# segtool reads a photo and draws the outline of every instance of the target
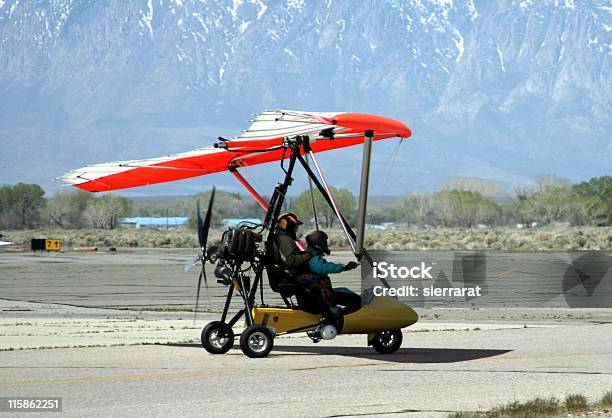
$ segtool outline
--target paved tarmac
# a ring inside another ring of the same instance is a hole
[[[78,306],[129,309],[165,310],[163,311],[194,309],[195,292],[200,266],[196,265],[189,271],[185,271],[185,263],[196,254],[196,249],[120,249],[116,252],[101,251],[94,253],[31,253],[0,253],[0,287],[4,299],[48,302]],[[222,308],[228,289],[217,283],[213,273],[213,266],[207,263],[208,290],[204,285],[200,307],[204,310],[218,311]],[[355,270],[335,277],[337,285],[360,289],[360,273]],[[281,299],[269,289],[266,282],[264,298],[271,303],[282,303]],[[349,253],[343,253],[334,259],[349,261]]]
[[[263,359],[247,359],[237,348],[221,356],[210,355],[197,344],[186,344],[10,351],[0,352],[0,392],[4,396],[63,396],[64,412],[70,416],[132,416],[136,415],[159,416],[177,415],[184,416],[331,416],[410,413],[415,416],[444,416],[453,410],[485,410],[500,403],[546,396],[562,397],[571,393],[583,393],[593,400],[612,388],[612,324],[553,326],[549,327],[406,333],[404,347],[394,355],[381,355],[366,347],[364,336],[339,336],[335,341],[313,344],[305,337],[279,338],[270,357]]]
[[[203,312],[194,325],[192,313],[180,310],[193,308],[195,272],[183,273],[182,265],[192,252],[181,250],[138,250],[114,254],[0,254],[0,396],[62,396],[64,413],[70,416],[112,415],[183,416],[335,416],[369,414],[404,414],[416,416],[446,416],[452,410],[485,410],[508,401],[581,393],[594,400],[612,388],[612,309],[421,309],[419,323],[405,330],[403,348],[396,354],[383,356],[366,347],[365,336],[341,336],[315,345],[303,335],[279,337],[268,359],[247,359],[237,347],[221,357],[208,354],[198,343],[200,327],[217,315]],[[213,311],[225,288],[211,284],[206,306]],[[355,287],[358,277],[347,276],[337,283]]]

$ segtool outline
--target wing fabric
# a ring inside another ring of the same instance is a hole
[[[281,110],[268,110],[257,115],[251,126],[237,137],[222,143],[220,147],[208,147],[170,156],[148,159],[114,162],[92,165],[70,171],[59,178],[63,181],[84,190],[95,192],[101,192],[166,182],[225,171],[231,166],[250,166],[279,160],[287,156],[282,149],[284,138],[307,134],[310,138],[312,150],[318,152],[354,145],[363,142],[364,131],[370,129],[374,131],[374,140],[396,137],[406,138],[411,135],[410,129],[399,121],[374,115],[330,112],[322,113]]]
[[[65,173],[60,179],[65,182],[81,189],[92,192],[101,192],[173,181],[223,171],[227,169],[228,162],[231,158],[228,152],[222,149],[210,147],[174,155],[150,159],[126,161],[119,161],[88,166]]]

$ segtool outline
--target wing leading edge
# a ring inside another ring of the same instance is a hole
[[[184,153],[149,159],[112,162],[92,165],[67,172],[59,178],[66,183],[90,192],[101,192],[142,186],[178,180],[225,171],[231,166],[250,166],[280,160],[286,156],[280,147],[285,137],[294,137],[300,135],[308,135],[311,139],[311,147],[314,152],[320,152],[355,145],[363,142],[364,131],[368,129],[373,130],[377,140],[395,137],[408,138],[411,134],[410,128],[398,121],[380,116],[354,113],[321,113],[280,110],[270,110],[259,113],[251,125],[236,138],[224,142],[224,147],[206,147]],[[333,132],[333,140],[328,137]]]

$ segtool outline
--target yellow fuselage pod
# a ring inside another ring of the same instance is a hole
[[[314,329],[320,322],[321,314],[313,314],[297,309],[292,309],[284,307],[255,307],[252,311],[255,324],[266,326],[279,334],[295,331],[301,331],[305,332]]]
[[[386,330],[400,329],[412,325],[418,321],[418,314],[410,307],[395,298],[387,296],[375,296],[370,303],[364,306],[359,310],[344,317],[344,325],[342,331],[343,334],[359,334],[375,332]]]
[[[366,334],[386,330],[400,329],[411,325],[417,322],[419,316],[413,309],[394,298],[386,296],[378,296],[373,298],[371,302],[355,312],[344,316],[344,324],[341,334]],[[255,324],[264,325],[272,329],[278,334],[297,331],[309,331],[319,324],[321,315],[308,313],[298,309],[271,307],[256,307],[252,309]]]

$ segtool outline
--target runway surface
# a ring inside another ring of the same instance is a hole
[[[395,355],[382,356],[365,347],[364,336],[348,336],[315,345],[305,338],[278,338],[271,356],[265,359],[247,359],[237,348],[222,356],[211,356],[197,344],[188,344],[11,351],[0,352],[0,392],[5,396],[62,396],[64,404],[64,412],[71,416],[113,415],[132,416],[144,413],[149,416],[185,415],[226,416],[231,413],[240,416],[341,416],[346,415],[411,413],[417,416],[446,416],[450,410],[482,410],[513,400],[526,400],[538,396],[564,396],[570,393],[583,393],[593,398],[612,388],[612,324],[462,331],[434,331],[405,334],[404,348]]]
[[[196,255],[196,249],[120,249],[115,253],[108,252],[86,253],[0,253],[0,286],[3,298],[20,300],[49,302],[80,306],[130,309],[181,310],[194,308],[196,285],[200,266],[196,265],[189,271],[185,271],[185,263]],[[221,310],[228,288],[217,283],[213,273],[213,266],[207,263],[208,289],[202,292],[201,306],[206,310]],[[336,280],[341,285],[359,289],[361,280],[357,270],[338,276]],[[264,288],[266,300],[272,303],[283,302],[276,294],[270,291],[267,284]],[[334,259],[348,261],[349,253],[344,253]]]
[[[340,336],[334,340],[315,344],[302,335],[279,337],[269,358],[253,360],[245,357],[237,347],[221,357],[208,354],[199,344],[199,329],[217,314],[203,312],[194,324],[192,313],[180,310],[193,308],[195,272],[182,272],[183,261],[192,253],[181,250],[149,250],[115,254],[60,254],[54,255],[0,254],[0,396],[62,396],[64,413],[70,416],[119,415],[245,416],[334,416],[368,414],[408,414],[416,416],[447,416],[449,411],[484,410],[508,401],[581,393],[593,400],[612,388],[612,309],[421,309],[421,321],[405,330],[403,348],[395,355],[381,356],[366,345],[365,336]],[[225,288],[213,284],[202,304],[215,311]],[[348,276],[337,283],[358,287],[358,277]]]

